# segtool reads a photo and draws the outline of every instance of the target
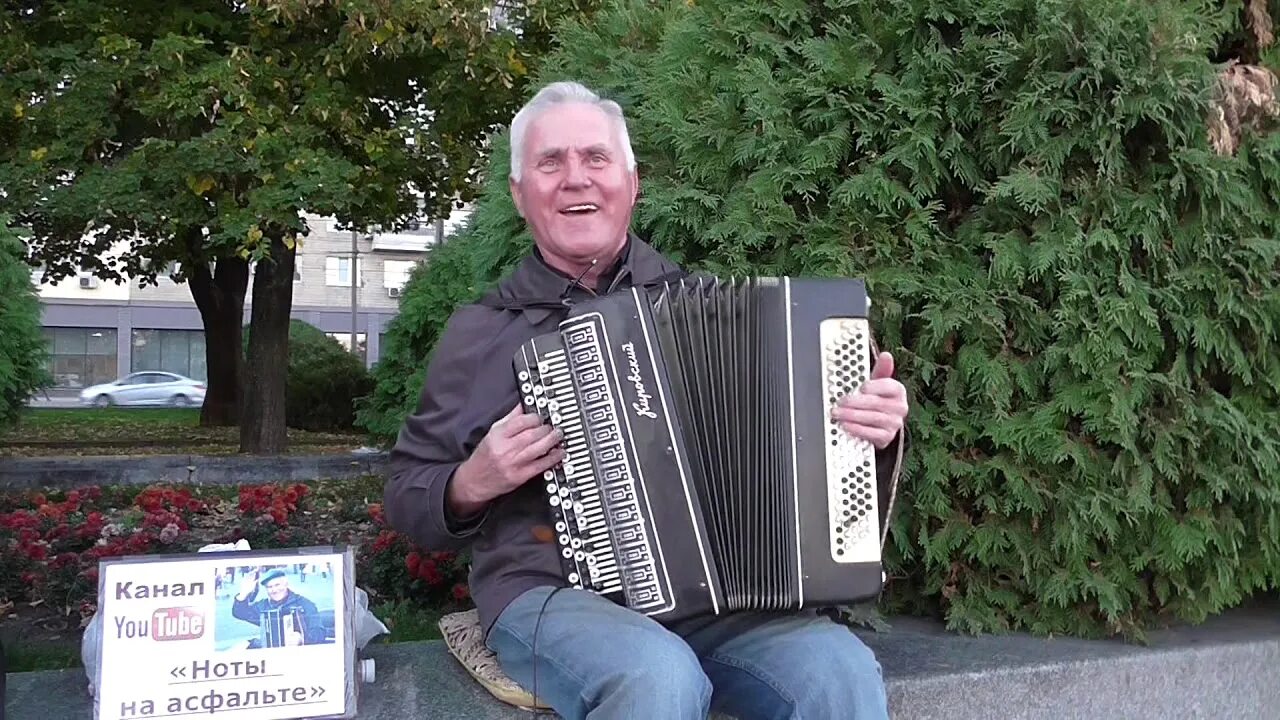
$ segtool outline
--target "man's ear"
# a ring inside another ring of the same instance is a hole
[[[517,210],[522,219],[527,219],[523,210],[521,193],[519,185],[517,181],[512,177],[508,176],[510,194]]]
[[[632,190],[632,198],[631,203],[633,207],[636,203],[640,192],[640,180],[638,172],[638,169],[633,169],[630,174],[633,187]]]

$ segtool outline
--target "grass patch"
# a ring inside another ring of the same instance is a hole
[[[14,644],[6,640],[4,647],[6,662],[6,669],[8,673],[71,669],[83,667],[78,650],[70,647],[56,646],[50,647],[21,642]]]
[[[171,425],[181,427],[194,427],[199,425],[200,408],[145,408],[28,408],[21,414],[18,427],[29,429],[45,429],[65,427],[91,428],[96,427]]]
[[[199,408],[27,408],[15,427],[0,433],[0,456],[21,457],[184,454],[215,455],[239,453],[239,427],[203,427],[199,425],[200,412]],[[289,454],[328,454],[345,453],[370,444],[369,438],[361,432],[322,432],[288,429]]]
[[[379,636],[374,642],[394,643],[442,639],[437,622],[447,612],[439,608],[424,607],[407,600],[381,602],[370,609],[387,627],[390,635]]]

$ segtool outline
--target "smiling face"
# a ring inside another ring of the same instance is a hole
[[[529,225],[536,242],[548,264],[575,277],[595,259],[597,266],[583,276],[590,288],[599,272],[607,268],[625,243],[639,184],[635,170],[628,170],[617,124],[605,111],[587,103],[567,103],[545,109],[530,121],[523,143],[521,179],[509,182],[516,207]]]
[[[272,580],[266,584],[267,595],[273,602],[279,602],[287,596],[289,591],[288,580],[282,577]]]

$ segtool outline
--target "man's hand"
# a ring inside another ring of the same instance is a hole
[[[880,451],[888,446],[902,428],[908,412],[908,403],[905,387],[892,377],[894,370],[893,355],[881,351],[872,370],[870,379],[857,390],[841,398],[832,412],[832,417],[846,433],[854,437],[866,440]]]
[[[255,593],[260,571],[254,570],[251,575],[247,575],[241,580],[239,590],[236,596],[236,600],[243,600]]]
[[[283,641],[285,646],[300,646],[304,644],[304,638],[301,630],[295,627],[294,618],[293,614],[286,614],[283,618]]]
[[[560,447],[562,432],[546,424],[535,414],[526,414],[518,403],[509,413],[494,424],[469,458],[458,467],[449,485],[447,499],[456,515],[467,516],[479,512],[491,500],[509,492],[562,461],[565,451]]]

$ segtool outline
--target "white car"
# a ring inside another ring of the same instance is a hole
[[[117,406],[165,406],[182,407],[203,405],[207,386],[203,382],[173,373],[157,371],[134,372],[113,382],[86,387],[80,394],[80,404],[102,407]]]

